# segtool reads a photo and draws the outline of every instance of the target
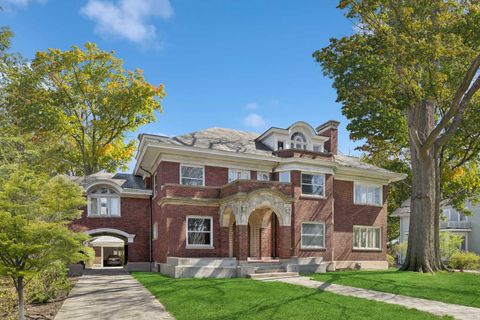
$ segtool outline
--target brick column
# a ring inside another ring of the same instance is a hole
[[[249,247],[248,240],[248,226],[246,225],[236,225],[236,232],[235,243],[236,249],[237,247],[236,253],[238,260],[241,260],[246,261],[248,257],[249,252],[248,251]]]
[[[279,258],[283,259],[287,259],[291,257],[291,226],[280,226],[279,229],[279,235],[277,238],[279,242],[278,247],[278,251]]]

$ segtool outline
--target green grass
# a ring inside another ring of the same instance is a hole
[[[342,296],[322,291],[289,284],[274,282],[262,282],[253,280],[237,278],[231,279],[174,279],[166,277],[157,273],[136,272],[132,275],[152,292],[178,320],[187,319],[380,319],[413,319],[417,320],[426,319],[441,319],[434,315],[398,306],[358,298]]]
[[[455,273],[441,272],[434,274],[424,274],[413,272],[403,272],[392,270],[386,271],[348,271],[334,272],[322,274],[313,274],[309,275],[312,279],[320,281],[368,289],[439,301],[475,307],[480,307],[480,274],[464,273]]]

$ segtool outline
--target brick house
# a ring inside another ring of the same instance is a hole
[[[151,269],[176,277],[204,276],[215,277],[241,276],[267,270],[284,271],[310,271],[323,272],[327,269],[354,267],[371,268],[387,268],[386,255],[387,201],[388,183],[403,179],[403,175],[388,171],[362,162],[358,159],[338,153],[337,138],[338,121],[329,121],[315,129],[305,122],[297,122],[286,128],[272,127],[260,135],[253,133],[221,128],[212,128],[174,137],[140,134],[134,174],[112,174],[100,173],[76,180],[84,186],[89,204],[83,216],[76,224],[88,229],[92,237],[91,245],[97,250],[97,266],[107,266],[109,257],[119,255],[129,270]]]

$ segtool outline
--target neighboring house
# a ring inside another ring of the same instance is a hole
[[[447,231],[462,235],[463,241],[459,249],[466,251],[471,251],[480,254],[480,206],[473,206],[469,205],[469,209],[473,212],[471,216],[466,216],[456,211],[453,207],[449,206],[442,208],[442,214],[443,216],[440,223],[440,231]],[[410,198],[402,203],[401,207],[394,211],[391,216],[400,218],[400,227],[399,244],[408,240],[408,235],[410,219]],[[398,254],[400,263],[404,258],[402,254]]]
[[[88,208],[76,224],[87,228],[97,252],[96,266],[107,266],[109,256],[120,256],[130,270],[153,268],[161,272],[175,277],[198,276],[223,277],[242,276],[268,266],[279,271],[324,271],[326,267],[333,269],[352,267],[373,268],[387,268],[386,251],[387,206],[386,200],[389,183],[403,179],[403,175],[388,171],[362,162],[357,158],[342,155],[338,153],[337,121],[329,121],[315,129],[305,122],[297,122],[285,129],[273,127],[260,135],[253,133],[221,128],[212,128],[175,137],[140,134],[134,174],[110,174],[100,173],[76,180],[84,186],[88,200]],[[117,246],[107,236],[120,238],[125,246]]]

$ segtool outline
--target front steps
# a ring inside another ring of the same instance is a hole
[[[258,260],[239,261],[234,258],[197,258],[167,257],[166,263],[155,263],[155,269],[159,272],[174,278],[220,278],[249,277],[253,279],[263,279],[283,277],[291,277],[298,276],[299,273],[322,272],[326,272],[327,263],[323,262],[323,258],[302,258],[280,259]]]

